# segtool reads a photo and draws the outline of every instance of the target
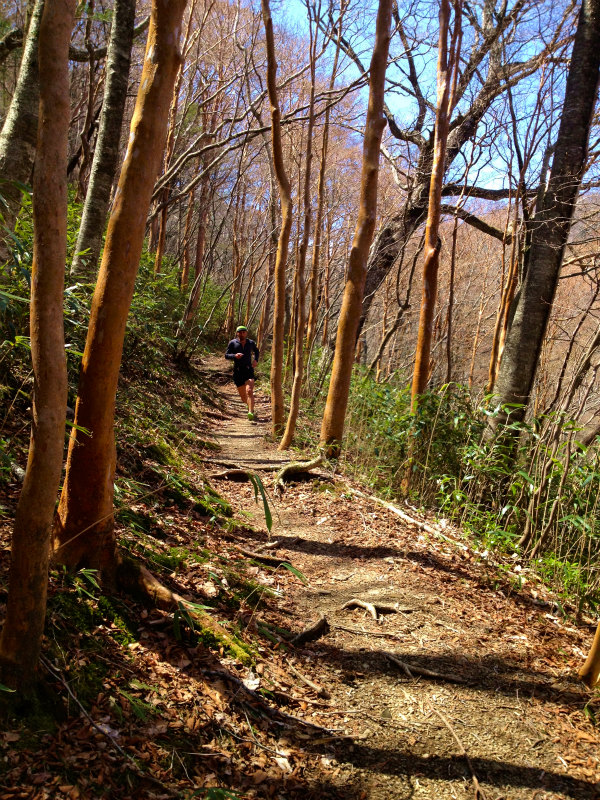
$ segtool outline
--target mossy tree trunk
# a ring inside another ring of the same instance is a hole
[[[27,692],[34,684],[45,619],[50,534],[62,466],[67,395],[67,376],[64,346],[63,297],[66,251],[67,189],[66,185],[67,141],[70,113],[68,59],[69,43],[74,22],[75,0],[46,0],[39,30],[40,97],[40,120],[33,195],[34,239],[30,319],[32,364],[34,377],[33,422],[26,474],[16,514],[12,542],[7,610],[0,640],[0,661],[3,681]]]
[[[38,127],[39,88],[38,43],[44,0],[37,0],[33,8],[16,86],[0,135],[0,194],[7,205],[2,210],[5,226],[12,231],[21,206],[22,192],[18,184],[30,184],[34,161]]]
[[[76,247],[71,268],[71,275],[75,276],[83,274],[91,275],[95,273],[102,246],[102,241],[111,192],[118,165],[121,130],[127,93],[131,53],[134,31],[136,1],[132,0],[116,0],[106,63],[106,85],[98,134]]]
[[[104,252],[92,304],[88,334],[82,362],[74,425],[69,446],[66,474],[55,527],[54,552],[56,561],[74,568],[86,564],[100,570],[109,582],[116,567],[113,508],[115,460],[114,421],[115,399],[126,324],[142,249],[148,210],[165,143],[167,120],[174,82],[181,60],[178,46],[179,32],[186,0],[153,1],[143,69],[126,154],[107,231]]]
[[[600,0],[583,0],[565,88],[565,97],[548,186],[539,209],[531,223],[531,242],[527,270],[519,295],[511,325],[507,335],[494,391],[500,406],[509,406],[511,421],[522,419],[528,406],[558,282],[565,247],[570,233],[572,218],[582,176],[585,169],[589,135],[596,103],[600,63]],[[496,417],[490,417],[489,434],[503,428],[510,415],[502,410]]]
[[[369,97],[363,151],[359,213],[348,264],[348,270],[338,325],[334,361],[321,430],[321,444],[326,450],[328,456],[338,456],[341,447],[359,322],[365,285],[367,260],[376,222],[379,163],[381,141],[385,124],[383,113],[385,78],[389,47],[392,0],[380,0],[377,16],[375,42],[370,66]]]

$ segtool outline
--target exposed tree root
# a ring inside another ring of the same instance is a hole
[[[296,635],[291,641],[293,645],[298,646],[307,642],[314,641],[329,633],[330,627],[326,617],[322,617],[313,625]]]
[[[374,604],[355,598],[345,603],[341,608],[341,610],[357,607],[364,609],[370,613],[374,620],[380,622],[380,614],[394,613],[398,613],[399,609],[397,605],[385,604]]]
[[[321,452],[318,457],[310,461],[304,462],[291,462],[285,465],[277,474],[274,481],[274,489],[275,493],[281,495],[285,489],[285,482],[292,475],[309,472],[324,463],[325,457]]]

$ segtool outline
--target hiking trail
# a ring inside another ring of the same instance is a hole
[[[269,432],[268,376],[256,384],[258,422],[249,422],[223,362],[214,357],[204,364],[224,398],[227,418],[213,433],[220,449],[208,465],[213,472],[234,467],[258,473],[269,493],[274,528],[268,537],[261,503],[255,504],[253,490],[249,483],[219,480],[219,488],[250,526],[244,548],[289,561],[309,582],[289,581],[275,603],[281,624],[299,632],[325,615],[331,628],[329,634],[291,650],[285,663],[305,689],[307,678],[315,687],[314,700],[301,703],[296,715],[331,731],[330,735],[308,737],[305,746],[320,755],[320,767],[330,786],[344,790],[347,798],[434,800],[438,798],[481,798],[485,800],[546,800],[599,798],[598,734],[583,712],[590,695],[574,678],[592,634],[561,616],[556,604],[529,572],[518,568],[502,572],[487,553],[480,553],[450,525],[427,532],[401,518],[360,491],[353,482],[322,468],[289,484],[281,500],[272,498],[273,470],[298,456],[279,452],[267,439]],[[266,664],[264,674],[277,674],[276,664]],[[353,600],[363,601],[365,607],[347,605]],[[417,518],[417,512],[403,506],[404,512]],[[272,582],[277,590],[277,570]]]

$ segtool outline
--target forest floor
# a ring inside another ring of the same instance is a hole
[[[66,577],[52,574],[45,660],[46,682],[68,708],[60,722],[13,720],[0,731],[0,798],[169,798],[174,797],[381,800],[468,798],[478,800],[593,800],[600,797],[600,697],[584,689],[575,677],[594,632],[590,624],[577,626],[539,581],[518,563],[497,563],[449,525],[423,524],[414,508],[401,507],[413,524],[371,498],[352,480],[323,468],[293,479],[280,499],[271,490],[275,468],[298,455],[279,452],[269,441],[269,399],[258,383],[257,422],[249,422],[222,359],[206,358],[199,371],[213,395],[194,431],[205,443],[200,464],[195,451],[185,463],[190,481],[209,480],[232,505],[234,516],[220,525],[197,508],[147,496],[131,507],[121,535],[166,583],[188,599],[213,607],[210,612],[245,650],[247,657],[203,636],[184,613],[169,614],[124,600],[108,600],[80,576],[65,588]],[[227,479],[230,468],[258,474],[268,493],[274,528],[267,532],[263,504],[248,481]],[[316,640],[294,645],[290,639],[325,616],[330,630]],[[0,571],[7,569],[10,521],[0,524]]]

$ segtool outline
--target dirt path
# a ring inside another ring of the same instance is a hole
[[[299,630],[325,615],[332,629],[326,637],[295,650],[288,665],[323,688],[328,695],[305,704],[304,718],[336,732],[331,737],[312,737],[305,747],[319,754],[319,767],[331,788],[345,789],[347,798],[399,799],[467,798],[553,800],[560,798],[600,798],[597,728],[587,719],[594,709],[591,697],[573,678],[591,634],[560,618],[531,581],[518,591],[512,587],[519,574],[504,574],[467,546],[455,531],[445,530],[443,536],[425,534],[366,497],[356,495],[350,482],[321,473],[317,480],[296,482],[274,506],[273,548],[267,551],[290,561],[309,580],[306,587],[298,581],[276,604],[281,624]],[[258,423],[248,422],[216,360],[208,365],[227,398],[231,416],[215,434],[221,448],[212,469],[233,465],[257,471],[270,487],[273,466],[286,458],[264,439],[269,430],[267,397],[258,389]],[[220,484],[238,512],[249,513],[252,524],[264,529],[264,520],[247,483]],[[364,609],[341,608],[352,599],[393,607],[377,621]],[[266,533],[248,533],[247,547],[257,551],[267,540]]]

